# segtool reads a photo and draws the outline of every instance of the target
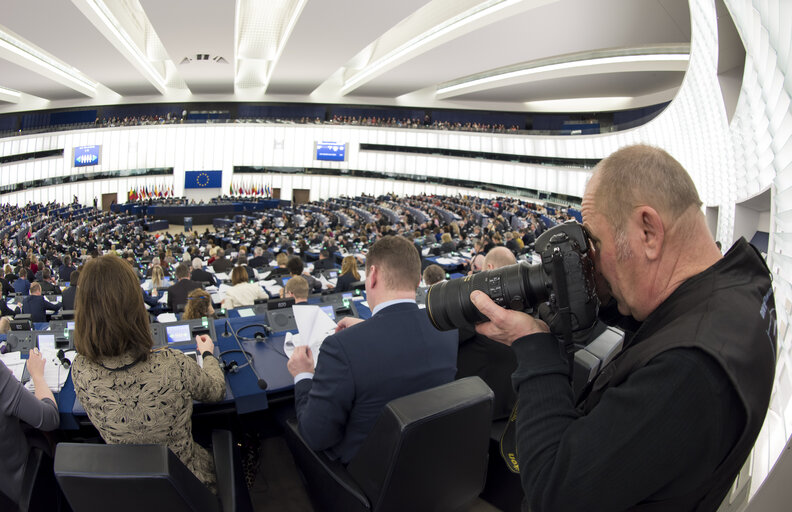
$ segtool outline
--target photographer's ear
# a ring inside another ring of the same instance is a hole
[[[659,258],[662,250],[664,240],[665,230],[662,219],[657,211],[653,208],[649,206],[639,206],[634,213],[634,218],[637,222],[637,226],[639,230],[639,239],[641,243],[641,247],[647,259],[653,261]]]

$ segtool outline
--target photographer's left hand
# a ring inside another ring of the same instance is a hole
[[[504,309],[493,302],[486,294],[478,290],[471,293],[470,297],[471,301],[483,315],[491,320],[480,324],[475,327],[477,332],[491,339],[509,346],[516,340],[524,336],[541,332],[550,332],[546,323],[522,312]]]

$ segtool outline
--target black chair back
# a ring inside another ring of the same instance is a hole
[[[425,510],[461,510],[473,502],[485,486],[493,394],[490,388],[478,377],[470,377],[391,401],[380,416],[373,430],[347,469],[372,503],[373,510],[384,511]]]
[[[139,512],[149,510],[166,510],[170,512],[206,511],[219,512],[221,508],[218,498],[164,445],[113,445],[60,443],[57,448],[54,467],[57,480],[74,512],[104,510],[112,510],[116,512]]]

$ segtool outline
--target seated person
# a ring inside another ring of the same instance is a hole
[[[44,377],[45,360],[37,348],[30,351],[27,368],[35,387],[35,395],[27,390],[14,376],[1,360],[0,363],[0,412],[0,463],[0,490],[14,502],[18,502],[29,451],[28,432],[30,427],[46,431],[55,430],[59,425],[60,418],[54,396]]]
[[[451,234],[446,232],[442,234],[441,239],[441,245],[439,249],[439,254],[447,254],[457,250],[456,243],[452,239]]]
[[[203,269],[203,262],[201,258],[197,257],[192,259],[192,268],[190,278],[192,281],[202,283],[209,283],[209,285],[213,285],[217,286],[218,284],[215,276],[207,271]]]
[[[19,277],[18,277],[13,281],[12,286],[14,290],[17,295],[28,295],[30,290],[30,281],[25,277],[23,268],[21,273],[18,273]]]
[[[165,286],[165,282],[164,271],[161,266],[157,266],[152,269],[151,278],[151,295],[155,297],[159,296],[159,290]]]
[[[225,291],[225,297],[222,302],[222,306],[227,309],[231,309],[248,306],[252,306],[257,299],[269,299],[269,296],[259,284],[248,282],[248,275],[244,267],[236,266],[231,273],[231,279],[232,287]]]
[[[301,276],[295,276],[287,281],[286,285],[283,290],[284,290],[283,296],[286,298],[294,298],[296,304],[300,304],[307,303],[307,299],[309,294],[308,282]]]
[[[336,267],[334,260],[326,249],[321,249],[319,255],[319,259],[313,264],[314,271],[328,270],[335,269]]]
[[[289,271],[287,265],[289,258],[285,252],[281,252],[277,254],[275,259],[277,267],[270,272],[265,278],[267,280],[275,279],[284,276],[289,275]]]
[[[221,248],[217,248],[216,258],[211,264],[216,273],[223,273],[227,272],[233,268],[233,264],[229,259],[225,258],[225,251]]]
[[[257,245],[254,249],[254,257],[250,259],[247,263],[251,268],[261,268],[267,266],[270,259],[269,257],[269,253],[265,252],[263,248]]]
[[[43,295],[44,294],[51,295],[57,295],[61,293],[60,288],[55,284],[55,280],[51,273],[50,269],[44,268],[41,272],[42,279],[40,281],[36,281],[40,284]]]
[[[215,312],[212,306],[210,293],[202,289],[195,289],[188,294],[187,301],[184,313],[181,318],[183,320],[196,319],[206,317],[213,318]]]
[[[191,418],[194,400],[216,403],[226,395],[225,379],[217,359],[213,356],[214,344],[208,336],[196,336],[197,349],[203,356],[203,369],[179,350],[167,349],[152,351],[153,341],[148,318],[133,269],[119,258],[112,256],[103,256],[87,262],[80,278],[80,289],[75,310],[75,347],[78,353],[73,362],[71,372],[76,395],[91,421],[107,444],[165,444],[205,484],[214,491],[216,480],[212,455],[193,440]]]
[[[42,295],[41,285],[37,282],[30,284],[30,295],[24,298],[22,305],[22,313],[31,315],[33,322],[47,322],[47,311],[57,311],[61,309],[61,303],[53,304],[46,300]]]
[[[360,275],[357,268],[357,261],[355,257],[351,255],[347,255],[342,261],[342,267],[333,291],[340,292],[349,291],[351,288],[351,284],[360,280]]]
[[[436,264],[431,264],[424,269],[423,276],[423,281],[425,286],[430,286],[437,283],[444,281],[446,277],[446,274],[442,267]]]
[[[80,270],[75,270],[70,273],[71,282],[69,282],[70,286],[63,290],[62,295],[62,308],[65,310],[73,310],[74,308],[75,299]]]
[[[255,273],[253,269],[247,265],[247,257],[244,252],[240,252],[237,259],[237,264],[236,266],[244,268],[248,276],[248,280],[251,281],[255,279]]]
[[[450,382],[455,373],[458,334],[454,331],[440,332],[432,326],[426,313],[420,310],[415,302],[415,292],[420,280],[420,258],[412,243],[401,236],[385,236],[370,246],[366,262],[366,293],[374,316],[365,321],[348,317],[340,321],[335,333],[323,341],[315,370],[310,349],[305,346],[296,347],[288,364],[289,371],[295,378],[295,406],[301,434],[311,449],[324,451],[330,458],[346,464],[352,459],[371,430],[385,404],[396,398]]]
[[[516,401],[516,395],[511,384],[511,376],[517,367],[517,362],[514,352],[508,347],[474,331],[460,330],[460,343],[458,351],[456,379],[473,376],[479,376],[494,392],[493,409],[493,419],[500,419],[508,417]],[[504,246],[497,246],[488,252],[484,264],[487,270],[492,270],[516,263],[516,259],[513,253]]]
[[[170,309],[175,313],[179,305],[186,304],[188,294],[193,290],[201,287],[199,283],[190,280],[190,269],[188,265],[184,263],[180,263],[175,270],[175,275],[177,282],[167,289],[168,297],[167,302]]]
[[[322,283],[317,279],[307,274],[303,273],[303,268],[304,268],[302,260],[297,256],[291,256],[287,262],[287,267],[291,277],[302,276],[308,284],[310,293],[317,293],[322,291]]]

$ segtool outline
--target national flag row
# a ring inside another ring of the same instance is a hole
[[[159,185],[154,185],[152,186],[140,186],[130,189],[128,193],[128,201],[134,201],[155,198],[166,198],[174,196],[173,186]]]
[[[229,195],[234,196],[249,196],[272,197],[272,187],[268,184],[249,184],[231,183],[229,190]]]

